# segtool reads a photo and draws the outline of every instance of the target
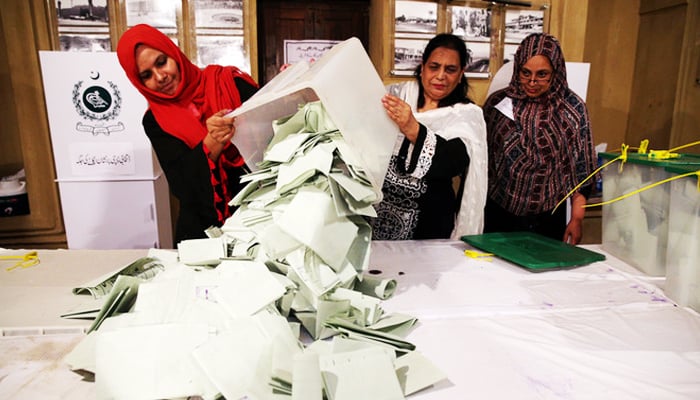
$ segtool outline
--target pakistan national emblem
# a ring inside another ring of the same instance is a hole
[[[100,84],[99,80],[100,74],[94,71],[90,75],[90,79],[96,82],[86,84],[82,80],[77,82],[73,88],[73,103],[77,112],[80,116],[88,121],[88,123],[78,122],[76,125],[76,131],[92,133],[94,135],[103,134],[110,135],[111,133],[124,130],[124,126],[122,122],[116,121],[111,123],[109,122],[117,118],[121,110],[121,96],[118,87],[111,81],[106,81],[107,85]]]

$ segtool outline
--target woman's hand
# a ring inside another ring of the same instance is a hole
[[[571,204],[571,218],[565,230],[563,241],[573,245],[579,244],[582,238],[582,227],[585,214],[585,208],[582,207],[586,204],[586,198],[580,193],[577,192],[572,195]]]
[[[204,143],[210,151],[209,157],[213,160],[216,161],[224,148],[231,140],[235,133],[234,118],[232,117],[223,117],[232,110],[221,110],[207,119],[206,124],[208,133],[204,139]]]
[[[395,122],[400,130],[411,143],[415,143],[418,135],[420,126],[417,120],[416,120],[410,107],[407,103],[395,96],[390,94],[385,94],[382,99],[382,103],[390,119]]]

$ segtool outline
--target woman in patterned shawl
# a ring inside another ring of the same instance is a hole
[[[509,86],[492,94],[484,103],[484,114],[488,132],[489,166],[488,173],[489,183],[484,232],[529,231],[574,244],[580,243],[586,198],[590,193],[591,185],[584,186],[572,196],[571,218],[567,224],[566,207],[555,208],[558,202],[595,169],[595,156],[588,113],[584,101],[568,88],[565,62],[559,42],[551,35],[539,33],[530,35],[523,40],[515,54],[513,72]]]

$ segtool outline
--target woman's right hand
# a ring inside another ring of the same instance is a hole
[[[382,98],[382,103],[390,119],[395,122],[401,131],[411,143],[415,143],[419,132],[420,126],[417,120],[416,120],[410,107],[406,102],[395,96],[387,93]]]
[[[217,160],[223,149],[231,140],[235,133],[234,118],[232,117],[224,117],[232,110],[221,110],[206,120],[207,134],[204,139],[204,143],[210,151],[210,158],[213,160]]]

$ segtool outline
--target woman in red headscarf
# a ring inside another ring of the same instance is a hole
[[[211,65],[201,69],[192,63],[171,39],[151,26],[140,24],[127,30],[118,43],[117,52],[120,64],[131,82],[146,99],[149,107],[143,118],[143,125],[166,176],[172,193],[179,200],[180,209],[176,227],[176,244],[181,240],[206,237],[205,230],[211,226],[219,226],[234,212],[227,202],[241,189],[240,176],[247,172],[244,161],[231,140],[235,132],[232,118],[223,117],[254,94],[259,87],[249,75],[232,66]]]

